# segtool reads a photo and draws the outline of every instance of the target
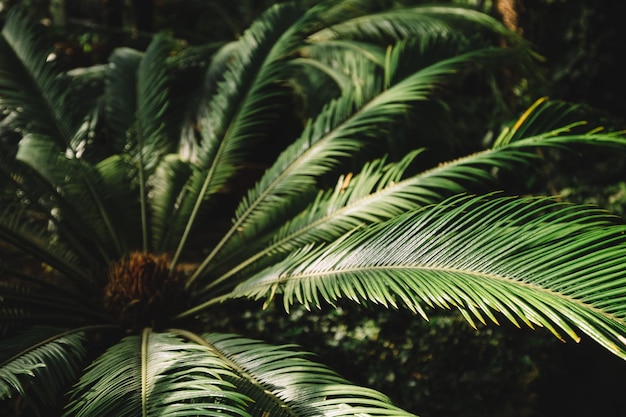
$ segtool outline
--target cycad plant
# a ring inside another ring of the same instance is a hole
[[[435,7],[375,11],[363,1],[326,2],[308,10],[290,2],[272,7],[238,40],[219,47],[183,48],[165,35],[156,36],[146,51],[118,48],[105,66],[64,71],[49,48],[44,30],[17,8],[7,16],[0,43],[0,103],[3,109],[1,155],[0,272],[0,395],[35,413],[87,416],[312,416],[411,415],[391,404],[385,395],[350,383],[293,346],[275,346],[239,335],[216,332],[214,318],[220,309],[250,298],[260,307],[274,304],[314,308],[343,299],[388,308],[407,308],[424,317],[430,307],[458,308],[470,323],[507,320],[519,325],[546,328],[560,338],[587,336],[626,359],[625,227],[619,219],[597,208],[575,206],[540,197],[515,198],[496,193],[498,173],[541,160],[539,150],[600,146],[624,149],[624,137],[574,122],[575,108],[559,102],[539,101],[501,134],[490,148],[443,164],[432,161],[424,172],[414,169],[428,154],[413,135],[415,121],[428,122],[428,103],[453,80],[472,71],[495,74],[504,67],[520,72],[532,67],[533,55],[522,41],[487,16],[466,9]],[[396,143],[415,146],[396,159],[383,156]]]

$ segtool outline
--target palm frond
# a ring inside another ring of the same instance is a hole
[[[197,109],[197,114],[200,133],[200,166],[214,165],[218,162],[231,163],[244,151],[240,148],[264,130],[261,125],[266,125],[273,120],[272,114],[277,104],[276,98],[284,93],[278,83],[283,73],[282,66],[277,64],[277,60],[284,57],[285,52],[282,44],[284,33],[302,14],[300,8],[292,4],[277,4],[260,17],[243,35],[238,41],[227,45],[225,51],[219,51],[217,57],[207,71],[209,88],[216,84],[216,91],[207,104]],[[215,79],[216,69],[224,69],[219,77]]]
[[[39,326],[30,328],[21,334],[1,341],[0,348],[0,398],[4,399],[19,395],[25,399],[34,406],[50,406],[56,404],[58,397],[75,378],[85,358],[84,337],[80,332],[68,331],[56,328]]]
[[[206,346],[187,342],[173,333],[157,333],[145,328],[141,335],[128,336],[108,349],[105,353],[92,363],[72,391],[72,397],[65,414],[78,417],[107,415],[126,416],[150,415],[169,416],[194,415],[214,416],[223,414],[250,417],[244,410],[249,398],[236,391],[228,379],[234,377],[233,373],[219,356]]]
[[[4,107],[14,112],[16,116],[12,124],[15,129],[24,128],[30,132],[48,136],[60,146],[70,146],[83,118],[81,113],[85,109],[75,105],[67,105],[66,100],[68,79],[64,77],[54,60],[49,59],[51,51],[45,46],[45,37],[40,36],[43,31],[35,21],[22,8],[12,8],[8,13],[3,27],[0,42],[0,90]]]
[[[535,149],[567,148],[576,145],[616,148],[623,151],[626,143],[622,135],[594,133],[575,135],[561,135],[565,129],[558,128],[534,137],[524,138],[451,161],[440,164],[436,167],[407,178],[402,178],[402,174],[419,151],[409,154],[398,164],[383,165],[382,161],[375,161],[367,165],[356,175],[341,176],[334,189],[321,191],[313,202],[291,219],[283,222],[282,226],[252,241],[242,241],[238,235],[231,242],[232,250],[229,256],[221,260],[214,269],[225,272],[203,287],[200,293],[205,294],[209,290],[215,291],[218,285],[223,284],[221,290],[228,290],[241,279],[281,259],[291,252],[307,245],[334,241],[359,226],[381,222],[416,208],[439,202],[456,193],[470,192],[499,183],[494,170],[510,171],[521,165],[528,165],[541,160]],[[201,310],[203,306],[214,304],[212,299],[203,304],[193,307],[180,316],[185,316]],[[244,273],[233,280],[234,275]]]
[[[121,252],[121,244],[119,230],[115,230],[114,220],[107,209],[107,205],[99,191],[103,180],[97,168],[72,151],[68,151],[55,143],[51,137],[38,134],[27,133],[19,143],[18,150],[15,158],[30,167],[40,177],[46,181],[51,189],[56,189],[56,193],[67,203],[58,202],[67,209],[67,213],[58,213],[61,218],[64,214],[70,216],[76,212],[82,213],[75,219],[83,218],[89,225],[85,231],[91,229],[96,232],[94,237],[98,236],[101,240],[93,239],[93,242],[98,242],[101,249],[108,245],[103,242],[109,242],[114,247],[113,251]],[[8,163],[15,167],[17,163],[9,160]],[[26,172],[25,168],[21,171],[30,176],[34,175]],[[80,209],[74,205],[80,204]],[[21,180],[27,181],[27,177]]]
[[[138,168],[135,161],[128,155],[112,155],[96,164],[89,172],[93,172],[93,183],[97,185],[102,207],[108,218],[117,241],[124,252],[136,250],[142,246],[142,228],[138,180]],[[108,243],[108,239],[102,239]]]
[[[415,158],[422,150],[409,152],[399,163],[387,164],[385,159],[377,160],[366,164],[357,175],[348,174],[340,177],[334,189],[319,192],[315,200],[291,220],[283,222],[283,226],[252,242],[245,242],[236,235],[231,244],[240,247],[234,258],[239,259],[244,254],[254,254],[244,261],[237,261],[232,268],[206,286],[204,290],[212,288],[252,265],[258,270],[263,265],[276,261],[273,255],[285,254],[313,242],[325,242],[333,240],[350,230],[364,223],[375,223],[414,208],[416,203],[421,200],[425,204],[432,203],[432,199],[418,193],[408,193],[404,191],[398,194],[385,192],[389,187],[393,187],[400,182],[404,172]],[[230,258],[222,262],[228,265],[234,261]],[[386,194],[379,198],[376,194]],[[247,273],[254,272],[247,268]]]
[[[152,246],[159,251],[166,251],[170,246],[171,239],[175,236],[180,236],[182,231],[175,216],[181,213],[180,205],[188,191],[186,186],[192,172],[192,166],[181,158],[178,154],[170,154],[162,158],[148,184],[150,189],[149,198],[152,239]]]
[[[168,91],[166,87],[167,75],[165,62],[171,47],[171,40],[161,35],[154,38],[140,62],[137,74],[137,105],[135,125],[137,163],[138,167],[139,195],[141,214],[142,243],[144,252],[148,250],[149,242],[149,233],[147,195],[148,194],[147,183],[149,175],[163,155],[171,149],[173,144],[167,136],[163,118],[169,102]]]
[[[34,218],[29,211],[18,203],[14,203],[4,206],[0,212],[0,240],[5,242],[24,252],[35,256],[42,262],[47,264],[67,277],[79,287],[89,287],[80,268],[77,255],[62,242],[57,240],[53,231],[49,229],[47,221]]]
[[[624,292],[626,277],[622,266],[626,250],[625,226],[614,224],[615,218],[602,210],[559,203],[549,199],[458,197],[416,212],[410,212],[384,223],[359,230],[325,247],[306,247],[279,264],[264,271],[240,285],[232,295],[271,299],[276,294],[283,293],[285,308],[296,302],[309,307],[325,300],[331,303],[341,297],[395,306],[402,304],[424,315],[423,306],[457,307],[472,324],[474,319],[484,322],[486,317],[497,323],[494,312],[498,312],[515,324],[522,322],[547,328],[559,338],[563,333],[578,341],[576,328],[619,356],[626,357]]]
[[[146,173],[151,172],[161,156],[173,149],[173,141],[167,137],[164,120],[169,101],[168,90],[168,74],[166,62],[172,48],[172,40],[164,35],[158,35],[152,41],[141,59],[137,72],[136,96],[137,104],[135,118],[137,140],[133,142],[139,147],[138,151],[145,167]]]
[[[360,102],[365,99],[361,90],[366,83],[365,78],[383,70],[385,59],[385,53],[382,47],[357,42],[345,41],[329,41],[329,42],[306,45],[298,50],[299,57],[290,60],[287,64],[296,67],[290,83],[295,93],[304,97],[303,103],[305,107],[302,111],[302,116],[306,119],[313,117],[322,109],[324,104],[344,93],[351,91]]]
[[[61,240],[65,242],[78,255],[84,260],[94,260],[104,251],[98,246],[99,242],[95,242],[90,239],[95,232],[91,223],[87,222],[81,211],[76,211],[74,206],[43,176],[33,167],[38,165],[27,164],[19,160],[15,160],[7,156],[0,156],[0,175],[7,190],[15,196],[20,196],[21,203],[28,206],[29,211],[45,218]],[[63,213],[64,218],[60,218],[59,213]],[[29,152],[28,158],[32,158]],[[71,222],[66,220],[71,218]]]
[[[293,350],[294,346],[273,346],[261,342],[232,335],[214,334],[206,334],[202,338],[230,363],[237,377],[231,381],[239,391],[254,400],[245,411],[254,416],[288,416],[301,415],[348,416],[362,415],[379,416],[413,416],[392,405],[386,396],[373,390],[353,385],[323,365],[307,359],[301,351]]]
[[[93,295],[78,292],[71,285],[61,279],[50,274],[44,277],[36,276],[6,269],[0,264],[0,287],[2,291],[2,299],[0,303],[0,327],[7,330],[17,325],[24,327],[26,323],[34,323],[55,325],[59,323],[78,325],[105,319],[107,318],[101,311],[93,308]]]
[[[276,221],[283,218],[294,207],[294,202],[302,202],[302,194],[315,184],[317,177],[330,171],[337,166],[342,157],[353,156],[366,145],[368,141],[386,137],[389,125],[405,117],[405,111],[412,103],[428,99],[437,85],[448,79],[460,69],[507,57],[508,53],[498,49],[484,49],[443,60],[421,69],[383,90],[382,79],[372,80],[364,97],[370,97],[366,103],[357,103],[353,95],[346,95],[330,103],[319,116],[308,124],[301,136],[278,157],[275,163],[248,193],[237,208],[232,227],[215,247],[188,281],[188,286],[200,276],[211,261],[237,233],[250,240],[264,232]],[[388,70],[393,72],[393,66]]]
[[[217,93],[218,89],[226,89],[222,86],[223,76],[229,69],[231,61],[237,57],[239,48],[239,43],[233,41],[225,44],[211,55],[209,64],[208,64],[202,77],[202,82],[198,84],[196,94],[191,95],[184,107],[185,109],[181,118],[182,122],[179,148],[179,152],[183,158],[196,164],[200,163],[199,157],[200,153],[199,143],[201,139],[201,133],[197,121],[209,116],[208,115],[211,111],[210,102],[211,98]]]
[[[284,44],[288,42],[282,38],[283,34],[302,15],[302,9],[292,4],[285,3],[275,5],[259,18],[243,35],[230,55],[228,68],[219,84],[217,92],[212,98],[207,106],[198,110],[200,117],[198,121],[201,138],[198,150],[198,165],[203,168],[199,173],[200,179],[192,178],[189,185],[194,187],[188,195],[191,202],[180,207],[191,207],[189,214],[183,217],[186,223],[172,262],[172,267],[176,264],[198,214],[203,201],[210,195],[220,190],[232,176],[235,167],[241,160],[242,156],[251,151],[250,141],[264,133],[268,125],[278,118],[277,107],[287,95],[287,90],[279,84],[284,73],[283,67],[277,63],[278,59],[283,58]]]
[[[105,251],[99,254],[107,258],[123,252],[128,244],[124,240],[126,230],[120,223],[126,219],[113,216],[118,211],[128,215],[127,207],[133,203],[133,198],[125,200],[132,185],[132,168],[122,157],[114,156],[93,165],[85,160],[63,153],[51,146],[48,138],[34,135],[29,135],[20,142],[17,158],[27,164],[49,183],[50,187],[56,188],[66,205],[60,204],[56,209],[58,218],[66,220],[75,212],[80,213],[80,217],[89,225],[86,229],[95,232],[89,239]],[[60,211],[64,205],[67,211]],[[117,208],[114,204],[120,204]]]
[[[143,54],[131,48],[118,48],[110,55],[103,100],[104,112],[107,128],[110,129],[111,138],[115,148],[118,152],[123,151],[128,144],[128,140],[131,138],[130,130],[135,122],[137,107],[137,73]]]
[[[585,111],[581,105],[555,100],[550,100],[546,97],[539,99],[524,112],[515,123],[508,127],[504,128],[494,143],[495,148],[505,146],[522,138],[545,136],[558,136],[589,135],[602,132],[604,130],[599,126],[589,126],[589,123],[584,119]]]
[[[502,23],[486,14],[467,8],[448,6],[421,6],[412,8],[391,9],[376,13],[365,14],[349,19],[345,19],[311,34],[307,40],[314,42],[320,42],[335,39],[348,39],[392,43],[400,39],[429,37],[435,34],[439,35],[462,34],[476,34],[481,33],[490,37],[495,34],[507,40],[513,45],[520,45],[524,43],[522,38],[508,30]]]

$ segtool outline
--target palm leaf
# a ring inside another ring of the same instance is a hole
[[[84,260],[93,260],[97,258],[97,252],[103,253],[102,248],[97,246],[97,242],[93,242],[90,238],[95,232],[92,224],[86,221],[82,212],[76,211],[72,204],[32,166],[18,160],[10,159],[8,155],[0,158],[0,176],[8,190],[12,190],[15,195],[21,195],[22,204],[28,205],[30,211],[46,219],[58,234],[59,238],[65,242],[78,255]],[[63,213],[64,218],[60,218],[59,212]]]
[[[254,416],[294,416],[298,415],[351,416],[359,415],[384,416],[392,415],[409,417],[413,415],[390,404],[390,400],[384,395],[373,390],[353,385],[322,365],[309,360],[302,352],[294,350],[294,346],[274,346],[232,335],[216,334],[207,334],[196,343],[202,343],[214,349],[232,369],[236,377],[226,377],[239,391],[254,400],[245,411]]]
[[[104,117],[116,150],[122,151],[128,144],[130,130],[135,121],[137,108],[137,73],[143,54],[131,48],[117,48],[109,58],[109,69],[106,74],[106,83],[103,97]]]
[[[189,343],[172,333],[158,333],[145,329],[141,335],[128,336],[110,348],[89,367],[73,390],[72,398],[65,415],[78,416],[146,416],[150,415],[169,416],[196,415],[206,416],[229,415],[250,416],[244,411],[248,398],[235,390],[227,378],[234,376],[222,359],[206,346],[194,343]]]
[[[295,94],[302,97],[302,103],[301,117],[308,119],[314,117],[322,110],[325,104],[341,95],[349,92],[354,95],[357,101],[365,101],[363,86],[368,83],[365,79],[382,72],[385,60],[384,48],[359,42],[343,41],[329,41],[329,42],[306,45],[297,51],[298,57],[288,61],[288,65],[295,67],[290,80],[290,85]]]
[[[57,187],[64,198],[92,226],[94,233],[90,239],[96,243],[107,252],[100,254],[107,259],[114,258],[128,250],[127,234],[129,231],[122,222],[132,220],[133,217],[126,218],[115,215],[120,211],[127,216],[129,211],[128,207],[133,205],[134,199],[128,197],[132,194],[134,166],[129,164],[127,158],[115,156],[105,159],[96,164],[92,164],[85,160],[64,155],[53,156],[46,159],[40,158],[48,167],[48,171],[54,174],[47,178],[52,186]],[[31,149],[42,144],[45,150],[45,138],[39,138],[43,140],[31,145],[29,151],[18,155],[30,154],[26,161],[35,163],[31,156],[35,154]],[[71,215],[71,211],[67,213],[60,212],[61,218]],[[47,166],[42,163],[36,166]]]
[[[19,117],[31,122],[21,124],[25,137],[20,143],[18,157],[32,165],[54,186],[64,185],[67,174],[65,170],[73,172],[72,180],[82,177],[87,187],[81,196],[83,200],[92,202],[95,209],[93,213],[97,213],[109,227],[108,232],[112,234],[111,223],[99,200],[93,180],[78,159],[84,151],[79,147],[85,144],[84,137],[88,132],[80,126],[84,119],[84,107],[81,103],[67,104],[65,80],[69,80],[50,62],[46,62],[47,53],[37,37],[36,24],[19,9],[13,9],[7,18],[7,22],[3,29],[3,50],[6,57],[2,62],[6,67],[6,76],[0,77],[3,81],[0,85],[4,103],[8,103],[10,108],[19,109]]]
[[[185,223],[184,230],[172,260],[172,268],[176,264],[203,202],[207,196],[218,192],[232,176],[236,166],[250,148],[251,139],[258,138],[277,117],[277,105],[281,102],[280,97],[287,97],[287,90],[280,87],[278,82],[284,73],[277,60],[283,57],[285,43],[291,43],[281,37],[284,31],[293,27],[294,22],[301,16],[301,9],[292,4],[277,4],[262,16],[246,31],[230,54],[228,69],[223,75],[216,94],[212,98],[207,107],[202,107],[197,111],[201,117],[197,120],[201,137],[198,150],[198,163],[201,168],[189,181],[190,192],[185,196],[188,201],[179,206],[185,210],[182,215],[174,217]]]
[[[31,327],[23,333],[12,338],[3,339],[0,343],[0,398],[5,399],[18,394],[34,405],[54,405],[58,400],[57,396],[61,394],[74,379],[79,371],[86,354],[83,335],[79,332],[71,331],[48,327]]]
[[[157,36],[152,41],[140,63],[137,75],[137,105],[135,126],[136,142],[137,147],[136,151],[138,169],[139,195],[141,209],[142,243],[144,252],[148,250],[150,233],[148,224],[147,185],[148,177],[162,156],[172,148],[172,143],[167,136],[163,118],[169,102],[168,91],[166,87],[167,74],[165,62],[171,47],[171,41],[164,36]]]
[[[271,256],[280,253],[285,254],[297,248],[311,243],[330,242],[358,225],[373,223],[388,219],[419,206],[435,203],[453,194],[470,191],[477,186],[483,187],[497,182],[493,169],[512,170],[521,165],[526,165],[540,159],[535,150],[552,148],[567,149],[577,145],[624,149],[625,140],[620,133],[601,133],[596,130],[572,134],[569,127],[542,123],[539,127],[525,126],[526,132],[536,134],[526,138],[519,135],[497,142],[493,148],[447,162],[409,178],[401,179],[402,174],[416,154],[408,154],[400,164],[383,166],[380,161],[368,165],[357,175],[340,178],[335,189],[319,193],[318,197],[298,215],[283,224],[279,230],[274,230],[256,241],[242,241],[237,235],[230,245],[239,249],[229,257],[230,263],[237,265],[204,288],[211,288],[263,258],[263,266],[276,260]],[[569,116],[579,107],[560,102],[548,102],[539,106],[533,105],[514,125],[525,124],[528,118],[535,120],[570,121],[557,116],[557,111]],[[252,254],[247,260],[234,263],[243,253]],[[514,131],[506,127],[503,132],[508,133]],[[542,131],[541,127],[554,130]],[[582,121],[573,125],[585,125]]]
[[[411,103],[429,98],[434,88],[462,68],[498,59],[507,58],[508,54],[496,49],[486,49],[471,52],[439,62],[417,71],[382,91],[382,79],[368,87],[375,92],[369,92],[364,96],[372,98],[367,103],[356,103],[353,96],[347,95],[331,103],[317,119],[308,124],[301,136],[277,158],[276,162],[242,201],[238,207],[232,227],[215,247],[188,281],[188,286],[199,277],[211,261],[233,237],[237,233],[251,241],[295,207],[294,202],[301,202],[303,193],[315,185],[316,177],[331,171],[343,157],[357,153],[366,143],[363,139],[378,139],[386,137],[388,124],[403,118],[406,110]],[[387,70],[393,74],[395,66]]]
[[[494,143],[494,147],[505,146],[522,138],[536,137],[541,136],[566,136],[574,134],[590,134],[603,131],[602,127],[588,126],[588,122],[584,120],[585,112],[583,106],[556,100],[549,100],[545,97],[538,100],[524,112],[516,122],[502,131]]]
[[[0,210],[0,240],[5,242],[22,251],[36,257],[67,277],[79,287],[89,287],[78,264],[76,254],[62,242],[56,240],[54,234],[48,227],[47,222],[36,221],[30,212],[20,205],[16,204],[8,204]]]
[[[149,181],[150,192],[148,197],[151,211],[150,215],[152,235],[152,246],[159,251],[165,251],[170,247],[170,243],[175,236],[180,236],[182,230],[175,227],[180,225],[173,217],[180,213],[179,207],[188,191],[186,186],[194,167],[185,161],[177,154],[171,154],[163,157]]]
[[[502,23],[486,14],[467,8],[448,6],[421,6],[412,8],[391,9],[376,13],[365,14],[349,19],[344,19],[333,25],[329,25],[309,36],[309,42],[320,42],[336,39],[348,39],[392,43],[400,39],[429,37],[435,34],[442,35],[459,34],[463,35],[480,33],[490,36],[496,34],[507,40],[513,45],[524,45],[524,40],[520,37],[506,28]]]
[[[558,203],[546,199],[459,197],[417,212],[411,212],[381,224],[362,229],[325,247],[308,247],[241,284],[232,295],[271,299],[277,293],[283,293],[285,307],[297,302],[306,306],[319,305],[321,300],[332,302],[343,296],[357,301],[366,300],[392,306],[403,304],[424,315],[423,306],[458,307],[472,324],[474,318],[484,322],[484,315],[497,322],[493,312],[499,312],[515,324],[519,322],[546,327],[560,338],[563,332],[578,341],[577,328],[617,355],[626,357],[624,292],[626,277],[622,265],[626,249],[625,226],[614,225],[614,218],[601,210]]]
[[[137,175],[139,170],[131,155],[113,155],[101,161],[87,172],[93,172],[93,182],[97,185],[103,208],[109,217],[118,243],[124,252],[135,250],[142,247],[141,234],[142,229],[140,203],[138,196],[139,190]],[[109,240],[102,239],[106,242]]]
[[[132,142],[138,146],[139,158],[143,160],[146,173],[151,172],[161,156],[173,149],[173,141],[167,137],[164,121],[169,102],[168,87],[168,68],[165,62],[172,48],[172,40],[164,35],[158,35],[152,41],[141,59],[137,72],[136,96],[137,104],[135,119],[137,140]]]
[[[106,319],[105,315],[93,307],[91,302],[87,301],[89,294],[77,294],[71,287],[67,290],[63,288],[60,280],[53,284],[41,278],[26,274],[15,273],[0,266],[3,275],[0,285],[2,289],[3,296],[0,302],[0,323],[7,329],[19,323],[22,327],[26,323],[48,323],[52,325],[59,323],[82,325],[87,322]],[[11,282],[18,279],[20,283]]]
[[[16,129],[24,128],[30,132],[49,137],[59,145],[74,149],[77,135],[87,107],[79,103],[70,106],[66,101],[70,78],[64,76],[52,57],[51,51],[46,44],[43,30],[24,9],[17,7],[10,10],[7,14],[0,41],[0,89],[3,99],[3,105],[16,115],[12,125]]]

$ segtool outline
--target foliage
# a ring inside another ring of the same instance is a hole
[[[268,308],[311,309],[343,302],[398,309],[425,317],[431,308],[456,309],[475,328],[491,322],[546,329],[558,338],[580,340],[582,334],[621,358],[626,358],[623,259],[626,249],[623,220],[598,208],[572,205],[541,197],[516,198],[495,192],[500,174],[541,162],[539,150],[597,147],[624,151],[625,137],[572,119],[578,108],[565,103],[539,100],[501,133],[491,147],[450,161],[427,159],[425,147],[446,136],[422,136],[460,78],[502,72],[531,77],[535,56],[524,41],[488,16],[468,9],[436,6],[381,10],[366,1],[325,2],[309,9],[295,3],[276,4],[254,22],[241,38],[216,50],[214,46],[187,48],[165,34],[156,35],[145,50],[117,48],[106,65],[67,71],[49,50],[45,31],[19,7],[7,16],[0,44],[0,103],[6,115],[2,121],[0,240],[2,244],[0,308],[0,392],[3,399],[15,398],[34,412],[62,408],[63,415],[412,415],[394,406],[386,395],[352,384],[290,344],[272,345],[232,333],[217,319],[222,308],[232,313],[251,300]]]

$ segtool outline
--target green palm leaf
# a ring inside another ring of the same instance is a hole
[[[104,116],[106,120],[106,126],[110,130],[113,143],[118,151],[122,151],[129,141],[129,132],[135,121],[137,105],[137,72],[144,53],[128,48],[118,48],[110,55],[103,98]]]
[[[376,92],[368,92],[365,97],[372,97],[365,103],[356,103],[353,96],[347,95],[333,102],[314,120],[308,124],[300,138],[279,156],[274,164],[242,201],[237,210],[231,229],[207,257],[187,284],[190,284],[201,275],[208,264],[236,234],[243,233],[247,240],[252,240],[264,231],[274,222],[282,218],[288,210],[293,209],[293,201],[301,201],[301,195],[316,183],[316,178],[328,172],[338,164],[342,157],[356,153],[365,145],[364,139],[379,139],[386,136],[388,125],[403,116],[410,103],[427,99],[435,87],[447,79],[461,68],[506,57],[502,50],[484,49],[444,60],[415,72],[382,91],[382,80],[375,81],[368,87]],[[394,58],[388,72],[393,75],[398,59]]]
[[[149,199],[151,214],[152,246],[160,251],[166,251],[170,246],[171,240],[183,232],[179,223],[172,221],[175,215],[179,213],[178,206],[188,191],[186,186],[193,171],[193,166],[185,161],[177,154],[170,154],[163,157],[149,181],[150,192]]]
[[[29,132],[48,136],[60,146],[71,146],[82,118],[80,106],[65,105],[67,81],[54,61],[49,59],[51,51],[46,47],[40,26],[22,9],[14,8],[7,14],[6,21],[2,29],[2,38],[0,42],[0,90],[2,90],[2,104],[17,116],[12,124],[16,129],[27,127]]]
[[[394,187],[410,164],[421,151],[410,152],[400,163],[385,164],[385,159],[366,164],[358,175],[341,176],[335,188],[318,194],[315,200],[291,220],[284,222],[282,227],[254,241],[246,244],[236,236],[232,244],[241,249],[223,262],[227,265],[235,263],[236,266],[206,286],[204,290],[212,288],[239,272],[253,265],[257,271],[261,266],[277,261],[273,255],[284,254],[310,243],[330,241],[337,238],[348,231],[364,223],[372,223],[389,218],[415,207],[416,202],[431,203],[432,199],[418,193],[408,193],[404,191],[397,193],[382,191]],[[243,254],[254,254],[244,261],[239,261]],[[430,196],[434,193],[423,192]],[[248,269],[247,273],[254,272]],[[260,259],[265,259],[261,264]]]
[[[611,139],[605,135],[593,135],[597,133],[602,133],[603,129],[598,126],[589,126],[585,118],[587,112],[582,106],[555,100],[549,100],[545,97],[538,100],[524,112],[515,124],[505,128],[494,142],[494,148],[505,146],[522,138],[559,136],[563,137],[576,135],[580,136],[587,135],[591,140],[595,137],[604,142]]]
[[[12,338],[2,340],[0,346],[0,398],[5,399],[19,394],[30,402],[40,402],[44,405],[54,405],[58,399],[57,397],[74,380],[86,355],[86,351],[83,346],[84,338],[80,332],[67,332],[59,329],[48,327],[33,327],[23,333]]]
[[[336,39],[347,39],[390,42],[397,40],[415,37],[419,38],[432,36],[432,34],[459,34],[467,36],[468,32],[474,35],[480,33],[492,35],[498,34],[513,44],[524,44],[523,39],[511,32],[500,22],[486,14],[467,8],[444,6],[422,6],[418,7],[386,10],[376,13],[366,14],[349,19],[344,19],[335,24],[329,25],[309,36],[309,41],[318,42]]]
[[[322,299],[331,302],[341,297],[396,306],[402,304],[424,315],[423,306],[458,307],[472,323],[472,317],[484,322],[484,315],[497,322],[493,312],[499,312],[515,324],[519,322],[546,327],[560,338],[562,331],[577,341],[576,327],[616,354],[626,358],[623,298],[626,279],[622,263],[626,251],[625,226],[613,225],[613,218],[600,210],[564,204],[542,199],[527,199],[462,197],[416,212],[411,212],[381,224],[360,230],[326,247],[308,247],[241,284],[232,295],[271,299],[277,293],[283,293],[285,308],[297,301],[307,306],[318,305]]]
[[[217,92],[211,99],[207,107],[201,106],[198,110],[198,120],[200,139],[196,158],[201,169],[194,172],[189,184],[189,190],[184,201],[180,205],[181,214],[176,214],[174,218],[175,222],[182,222],[184,231],[174,255],[172,267],[176,264],[198,214],[201,206],[206,197],[219,191],[232,176],[236,166],[249,149],[251,139],[258,138],[277,116],[277,106],[280,102],[280,97],[286,97],[287,90],[278,85],[284,72],[276,60],[283,57],[285,39],[280,37],[301,15],[301,9],[291,4],[278,4],[269,10],[250,27],[236,44],[229,44],[229,62],[228,69],[219,83]]]
[[[73,390],[73,396],[65,415],[70,416],[147,416],[151,415],[168,416],[197,415],[207,416],[230,415],[249,416],[244,410],[248,400],[246,396],[234,390],[228,379],[233,374],[221,358],[206,346],[188,342],[170,333],[158,333],[145,329],[141,335],[128,336],[110,348],[92,364]]]
[[[48,227],[47,222],[35,222],[30,213],[18,204],[10,204],[0,208],[0,239],[24,252],[35,256],[66,276],[78,286],[87,286],[77,262],[77,258],[74,252],[63,243],[54,239],[54,234]]]
[[[37,26],[31,18],[19,9],[14,9],[7,15],[7,21],[2,30],[3,69],[7,73],[0,85],[4,102],[8,103],[10,109],[18,112],[18,119],[31,120],[32,124],[24,125],[27,138],[20,143],[19,157],[35,165],[34,167],[55,186],[65,183],[65,179],[70,174],[62,175],[64,170],[71,172],[71,181],[83,181],[82,192],[80,198],[89,202],[100,221],[95,223],[104,224],[106,232],[119,253],[121,249],[113,224],[97,191],[97,182],[87,164],[83,164],[80,159],[84,151],[88,129],[83,127],[90,124],[83,103],[67,104],[67,81],[72,79],[65,76],[53,62],[47,62],[48,53],[42,45]],[[73,185],[66,185],[67,190]],[[55,166],[58,162],[62,166]]]
[[[413,415],[390,404],[390,400],[384,395],[373,390],[352,385],[323,365],[307,360],[304,354],[290,346],[274,346],[232,335],[214,334],[203,335],[204,343],[219,352],[237,375],[235,379],[228,378],[239,390],[253,400],[246,411],[252,416],[298,416],[302,415],[347,416],[361,415],[382,416],[391,415],[408,417]]]
[[[302,97],[303,107],[301,111],[303,119],[314,118],[330,100],[337,99],[340,94],[353,94],[359,103],[365,100],[363,88],[367,83],[366,79],[377,73],[381,73],[384,65],[385,55],[384,49],[380,47],[357,42],[341,41],[331,41],[320,44],[307,45],[297,51],[299,57],[289,60],[287,64],[294,67],[294,73],[290,81],[291,87],[298,96]]]
[[[96,258],[95,252],[102,252],[102,248],[97,247],[89,237],[95,233],[93,226],[85,218],[82,213],[78,212],[52,184],[45,179],[33,166],[11,158],[7,155],[0,158],[0,176],[8,190],[12,190],[15,194],[24,196],[21,200],[23,204],[28,206],[29,211],[45,218],[56,231],[61,239],[78,255],[85,260],[92,260]],[[59,210],[66,217],[62,219],[58,215]],[[72,219],[71,223],[66,219]]]

